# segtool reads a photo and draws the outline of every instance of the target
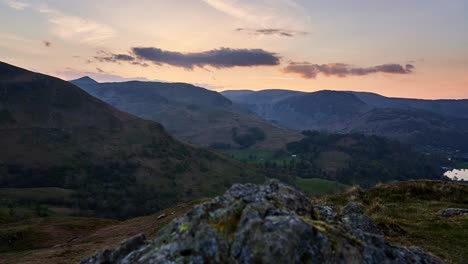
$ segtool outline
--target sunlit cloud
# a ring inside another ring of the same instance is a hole
[[[15,0],[5,0],[4,2],[9,6],[14,9],[19,10],[24,10],[26,8],[30,7],[30,4],[23,2]]]
[[[259,25],[263,27],[287,27],[285,28],[294,27],[304,27],[304,23],[308,19],[302,7],[293,0],[201,0],[213,8],[228,15],[236,18],[244,22],[254,25]]]
[[[335,76],[339,77],[356,76],[360,76],[372,74],[377,73],[400,74],[407,74],[412,73],[415,67],[411,64],[402,65],[398,64],[385,64],[369,67],[355,67],[351,65],[342,63],[323,64],[299,63],[294,63],[290,63],[290,64],[281,70],[285,73],[290,73],[297,74],[304,78],[309,79],[315,79],[318,74],[322,74],[326,76]]]
[[[115,36],[115,31],[109,26],[90,19],[65,13],[65,12],[52,8],[46,5],[34,5],[14,0],[6,0],[5,2],[11,7],[18,10],[23,10],[27,8],[30,8],[46,16],[48,21],[52,26],[52,33],[58,37],[65,40],[86,44],[98,44]]]
[[[236,31],[241,32],[246,32],[249,34],[254,35],[279,36],[284,37],[288,37],[303,36],[309,34],[308,32],[302,31],[298,31],[285,29],[269,28],[254,29],[250,28],[237,28]]]
[[[115,31],[111,27],[89,19],[67,14],[61,12],[57,10],[47,9],[41,9],[41,12],[47,14],[49,23],[53,24],[52,33],[65,40],[78,42],[88,44],[97,44],[115,36]]]

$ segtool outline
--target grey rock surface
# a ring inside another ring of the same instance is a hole
[[[439,214],[446,217],[450,217],[459,216],[468,215],[468,209],[456,208],[446,208],[448,209],[444,209],[440,211],[439,210]]]
[[[148,242],[140,235],[124,242],[116,249],[99,252],[94,256],[83,261],[82,263],[260,263],[443,263],[439,259],[417,248],[407,248],[390,245],[382,237],[369,218],[364,215],[358,204],[349,204],[338,214],[332,207],[311,204],[307,196],[293,188],[275,181],[270,181],[264,185],[236,184],[223,195],[195,207],[184,216],[176,219],[161,230],[154,241]]]

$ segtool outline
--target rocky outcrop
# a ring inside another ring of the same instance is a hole
[[[95,256],[85,260],[81,263],[442,263],[439,259],[417,248],[407,248],[394,246],[387,243],[369,218],[364,215],[358,204],[348,204],[340,213],[331,207],[311,204],[307,196],[293,188],[273,180],[263,185],[241,184],[235,185],[223,195],[195,207],[185,215],[173,221],[161,230],[154,241],[146,241],[142,235],[127,240],[115,249],[98,252]]]
[[[449,217],[460,216],[468,215],[468,209],[454,208],[448,208],[440,211],[439,212],[440,215],[445,217]]]

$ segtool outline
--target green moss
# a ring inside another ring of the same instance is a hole
[[[208,223],[218,230],[218,232],[222,234],[226,237],[230,239],[234,239],[234,235],[237,228],[237,226],[240,220],[240,214],[234,214],[234,215],[227,217],[219,219],[221,220],[215,221],[211,221]]]
[[[317,220],[313,220],[305,217],[301,217],[301,219],[314,229],[326,235],[329,240],[331,241],[333,249],[339,251],[342,243],[345,239],[348,243],[358,246],[364,246],[365,243],[347,232],[341,228],[336,228],[323,221]]]
[[[183,223],[180,227],[179,225],[179,231],[182,232],[183,232],[189,229],[190,225],[190,223],[188,222]]]

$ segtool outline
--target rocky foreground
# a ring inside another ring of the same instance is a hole
[[[398,247],[385,242],[380,232],[356,203],[350,203],[339,212],[331,207],[311,204],[307,196],[293,188],[275,181],[271,181],[263,185],[241,184],[235,185],[223,195],[195,207],[184,216],[176,219],[161,230],[154,241],[147,241],[144,235],[135,236],[125,241],[117,248],[98,252],[94,256],[82,261],[82,263],[443,263],[440,259],[417,248]]]

